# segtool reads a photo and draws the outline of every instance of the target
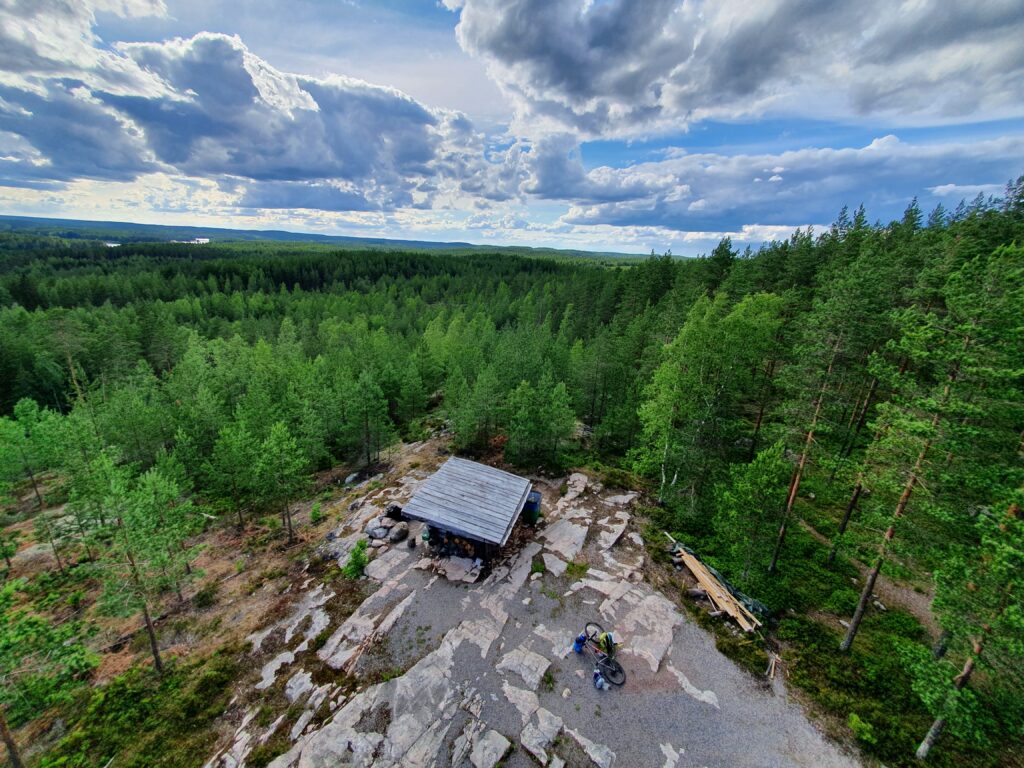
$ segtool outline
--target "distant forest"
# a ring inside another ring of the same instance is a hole
[[[793,683],[854,733],[865,752],[890,765],[911,764],[916,749],[940,765],[1007,765],[1024,737],[1024,518],[1024,177],[1007,188],[1006,196],[923,213],[913,201],[899,221],[871,224],[864,209],[842,211],[827,232],[797,231],[789,239],[739,251],[727,237],[704,259],[656,256],[636,261],[549,259],[490,253],[410,253],[269,242],[199,246],[132,242],[117,248],[30,233],[0,234],[0,476],[9,491],[34,492],[36,529],[62,570],[88,561],[119,563],[104,573],[133,589],[108,593],[146,620],[189,577],[189,538],[212,518],[243,526],[253,515],[281,513],[282,536],[294,536],[287,504],[302,495],[312,472],[343,463],[358,467],[386,461],[389,446],[450,429],[456,450],[535,471],[592,467],[610,483],[647,489],[652,543],[665,531],[697,550],[739,587],[765,604],[772,619],[774,647],[791,649]],[[12,724],[26,722],[89,674],[85,651],[55,671],[19,677],[0,696]],[[942,634],[931,637],[912,616],[876,607],[875,580],[889,576],[930,596]],[[48,473],[65,478],[67,512],[51,518],[38,478]],[[0,640],[0,671],[25,663]],[[64,625],[54,636],[55,647],[72,648]],[[843,617],[844,627],[822,621],[821,612]]]

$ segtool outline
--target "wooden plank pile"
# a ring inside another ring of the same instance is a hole
[[[695,578],[700,588],[700,596],[707,598],[716,612],[728,615],[737,623],[744,632],[751,632],[762,624],[753,613],[747,609],[745,605],[733,596],[730,592],[698,558],[665,533],[673,543],[672,551],[673,561],[688,568]]]

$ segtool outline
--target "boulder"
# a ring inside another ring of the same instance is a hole
[[[406,539],[409,534],[409,527],[407,523],[403,522],[396,522],[390,530],[388,540],[393,543],[397,543]]]
[[[395,520],[401,520],[403,515],[402,507],[396,503],[392,502],[387,505],[384,513],[386,517]]]

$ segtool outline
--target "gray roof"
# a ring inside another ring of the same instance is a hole
[[[421,484],[403,510],[405,515],[464,537],[501,545],[505,544],[518,517],[524,506],[531,488],[529,480],[489,466],[453,456],[436,472]]]

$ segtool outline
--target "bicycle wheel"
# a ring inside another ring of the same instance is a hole
[[[598,662],[598,666],[606,680],[613,685],[620,686],[625,682],[626,676],[625,671],[617,660],[605,658]]]
[[[594,640],[604,631],[600,624],[593,622],[587,622],[585,626],[585,635],[588,640]]]

